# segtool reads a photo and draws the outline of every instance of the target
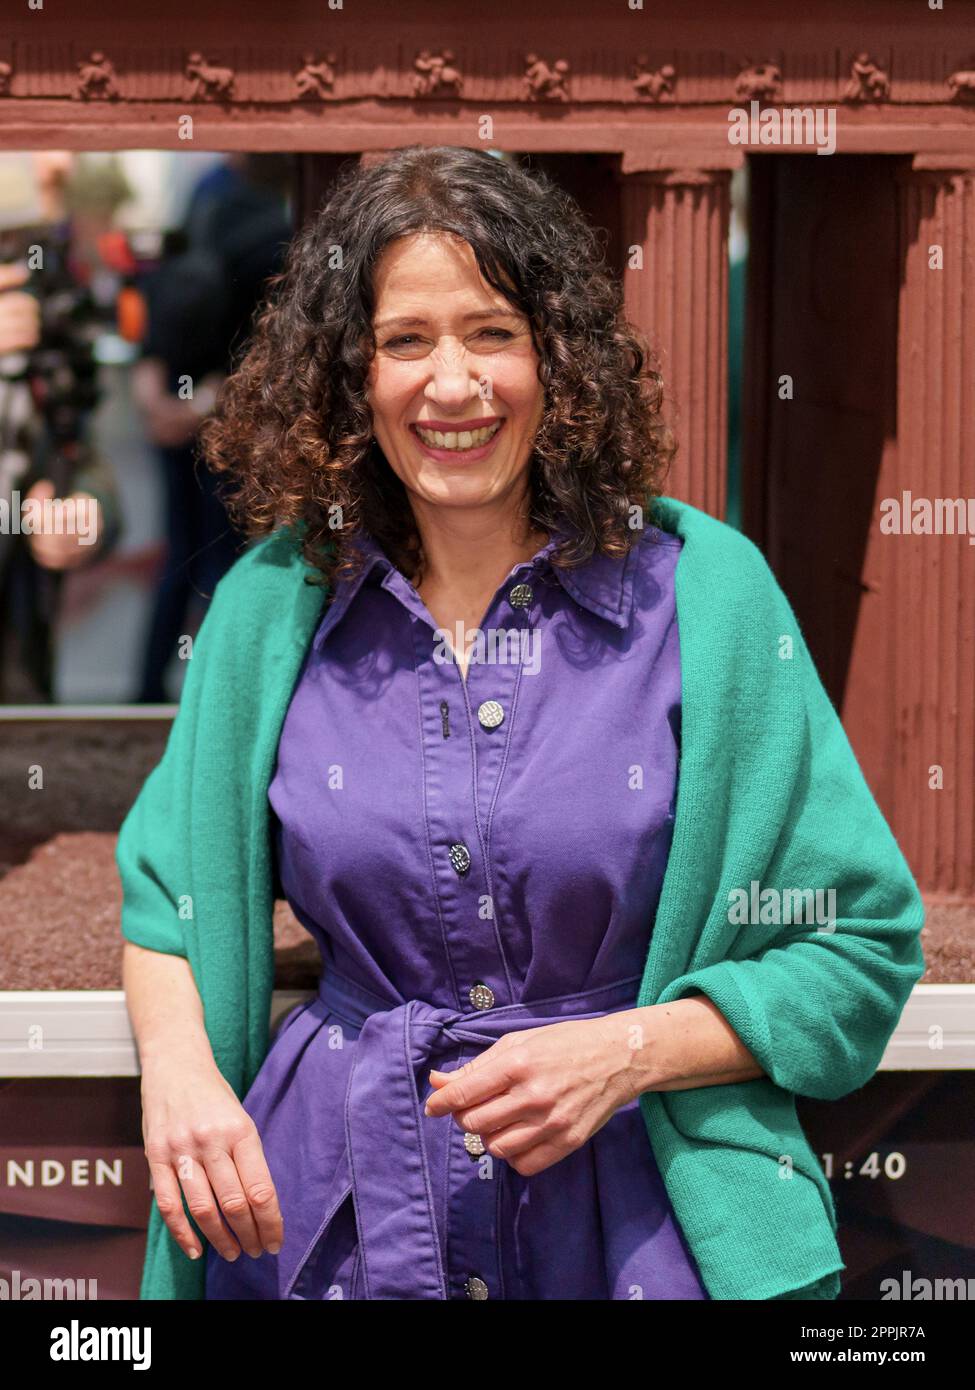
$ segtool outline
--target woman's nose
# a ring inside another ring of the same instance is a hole
[[[447,404],[463,402],[478,394],[481,372],[470,360],[456,358],[450,361],[432,362],[430,376],[425,393],[429,399]]]

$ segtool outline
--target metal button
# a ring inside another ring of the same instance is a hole
[[[530,606],[533,598],[533,592],[530,585],[523,583],[519,583],[512,588],[509,594],[509,601],[512,607],[517,608],[526,608]]]
[[[475,1133],[465,1132],[463,1138],[465,1149],[469,1155],[473,1158],[479,1157],[486,1152],[486,1148],[480,1135]]]
[[[468,1298],[476,1300],[484,1300],[488,1299],[489,1295],[488,1287],[484,1280],[475,1275],[470,1275],[465,1283],[465,1288]]]
[[[487,700],[478,707],[477,716],[480,723],[485,729],[492,729],[497,727],[503,722],[504,712],[500,703],[494,700]]]
[[[494,993],[491,988],[482,982],[477,982],[469,989],[469,998],[473,1007],[480,1010],[490,1009],[494,1006],[495,998]]]
[[[449,847],[449,856],[453,867],[459,876],[467,873],[471,865],[471,856],[466,846],[462,843],[455,843]]]

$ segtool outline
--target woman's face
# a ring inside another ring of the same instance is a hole
[[[374,328],[377,347],[366,386],[376,438],[388,463],[406,487],[415,510],[515,508],[525,491],[532,446],[542,415],[543,393],[528,320],[482,279],[469,243],[445,234],[415,234],[388,245],[376,266]]]

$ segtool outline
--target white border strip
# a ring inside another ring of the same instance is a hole
[[[915,984],[896,1029],[881,1059],[880,1070],[958,1070],[975,1068],[975,984]]]
[[[0,1078],[79,1077],[120,1077],[140,1075],[140,1067],[123,991],[0,991]],[[272,997],[271,1020],[272,1032],[288,1009],[314,996],[312,991],[275,991]]]
[[[88,1076],[118,1077],[139,1075],[139,1062],[122,991],[26,991],[0,993],[0,1078]],[[890,1071],[975,1069],[975,984],[916,985],[881,1061],[880,1070]],[[286,1012],[313,996],[311,991],[275,991],[272,998],[271,1025],[272,1033]]]

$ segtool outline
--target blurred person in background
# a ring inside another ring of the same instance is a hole
[[[0,492],[8,522],[0,536],[0,683],[5,700],[47,702],[54,698],[54,636],[64,573],[103,557],[115,544],[121,529],[113,470],[91,447],[90,418],[99,398],[94,348],[98,314],[75,256],[72,202],[85,185],[85,174],[66,150],[0,156]],[[20,529],[24,502],[42,502],[57,498],[94,506],[94,526],[36,532]],[[118,184],[90,215],[110,219],[126,192]]]
[[[144,282],[148,328],[142,356],[133,373],[133,389],[160,464],[165,496],[167,556],[157,589],[144,652],[137,702],[166,701],[165,671],[186,625],[193,596],[206,603],[244,542],[231,522],[216,491],[214,474],[198,465],[195,435],[211,409],[237,349],[242,346],[267,279],[280,268],[292,230],[287,198],[291,164],[287,155],[233,155],[207,172],[196,184],[182,227],[167,234],[161,266]]]

